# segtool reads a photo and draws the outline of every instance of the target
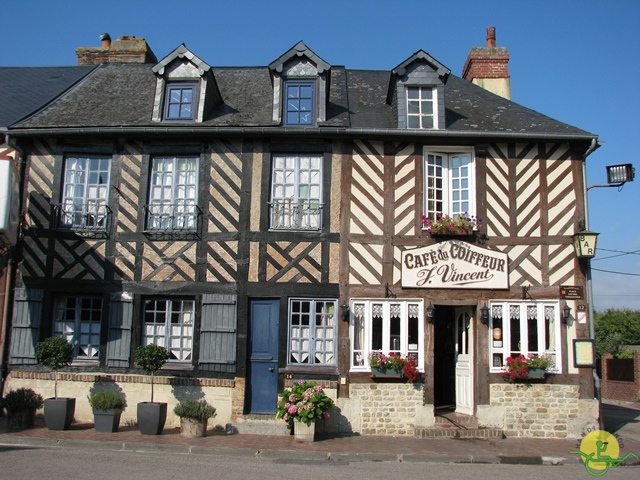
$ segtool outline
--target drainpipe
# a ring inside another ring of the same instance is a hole
[[[591,260],[586,258],[586,277],[588,313],[589,333],[590,339],[595,340],[595,324],[593,300],[593,291],[591,273]],[[590,231],[589,223],[588,194],[586,168],[586,159],[599,145],[596,139],[593,138],[591,144],[585,153],[583,165],[583,176],[584,194],[585,216],[585,229]],[[598,403],[599,417],[599,429],[604,431],[604,421],[602,416],[601,387],[600,379],[595,368],[592,371],[595,397]]]

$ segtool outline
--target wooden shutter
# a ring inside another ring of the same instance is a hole
[[[37,363],[35,352],[37,343],[39,340],[41,319],[42,315],[42,305],[44,293],[43,289],[34,289],[16,288],[14,298],[14,310],[12,324],[10,351],[10,363],[14,365],[32,365]]]
[[[109,326],[106,363],[108,367],[130,367],[130,362],[131,341],[133,314],[133,299],[123,295],[118,295],[113,298],[110,305]]]
[[[202,370],[229,373],[235,373],[236,369],[237,314],[237,295],[225,294],[203,294],[200,336],[200,344],[199,367]]]

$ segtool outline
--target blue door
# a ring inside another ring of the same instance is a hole
[[[279,300],[259,299],[261,300],[251,299],[250,304],[250,342],[248,402],[248,413],[261,414],[274,414],[277,400],[278,362],[278,342],[279,312],[280,304]]]

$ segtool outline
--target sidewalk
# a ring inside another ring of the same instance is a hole
[[[142,436],[136,427],[122,426],[119,432],[110,434],[96,433],[92,424],[73,424],[69,431],[50,431],[44,427],[42,419],[37,418],[35,428],[16,432],[7,432],[5,419],[0,419],[0,445],[11,445],[83,449],[90,448],[137,452],[165,452],[200,455],[231,455],[241,457],[281,458],[303,460],[422,462],[429,463],[492,463],[515,464],[580,464],[579,456],[568,452],[579,447],[579,440],[514,438],[506,439],[462,439],[366,436],[322,437],[311,443],[296,443],[292,436],[271,436],[240,434],[220,434],[210,430],[207,437],[194,439],[181,437],[178,428],[166,428],[160,436]],[[640,452],[640,442],[625,442],[625,450]]]

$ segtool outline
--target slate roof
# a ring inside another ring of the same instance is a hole
[[[5,128],[21,120],[34,112],[62,93],[96,67],[94,66],[86,66],[82,67],[0,67],[0,95],[2,99],[0,106],[0,128]]]
[[[211,67],[223,100],[202,123],[185,123],[151,122],[156,81],[151,64],[123,64],[111,63],[101,65],[84,79],[73,89],[36,114],[14,126],[19,129],[106,127],[161,128],[170,126],[192,130],[204,127],[277,127],[272,118],[273,87],[269,67]],[[451,74],[445,86],[446,134],[481,132],[521,134],[540,134],[576,136],[582,138],[596,136],[583,130],[558,121],[489,92],[484,89]],[[330,87],[327,108],[327,119],[316,127],[320,130],[329,127],[376,130],[398,130],[393,107],[385,102],[392,71],[372,70],[354,70],[332,66],[330,72]]]

